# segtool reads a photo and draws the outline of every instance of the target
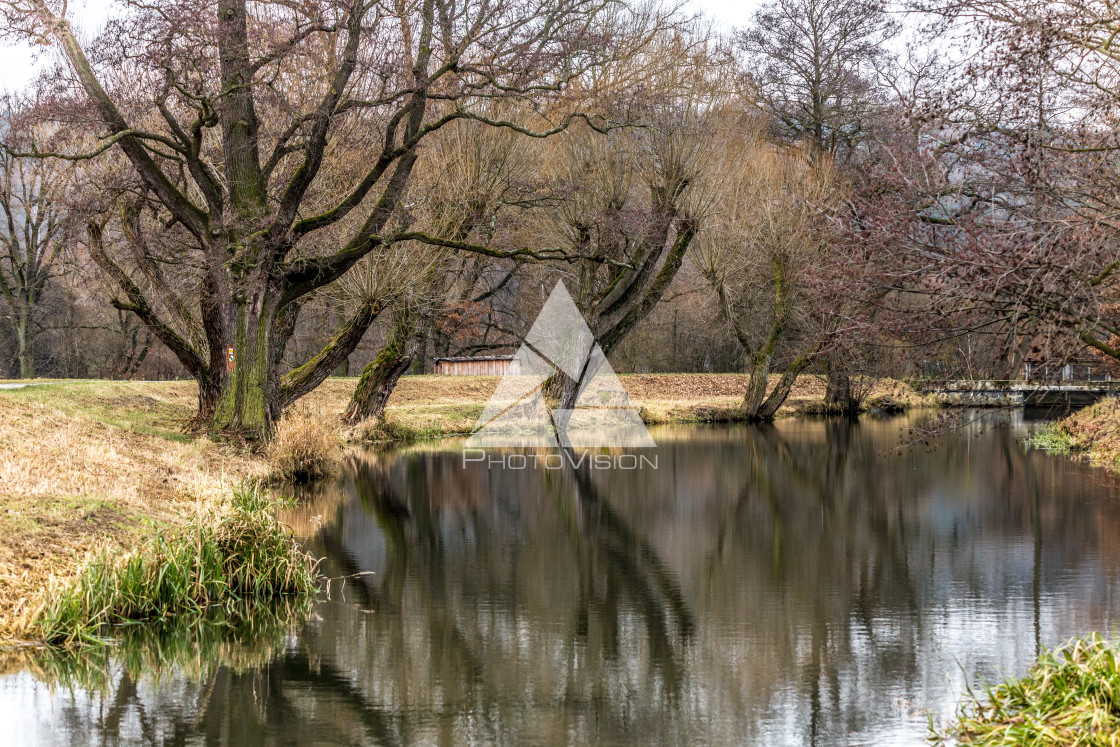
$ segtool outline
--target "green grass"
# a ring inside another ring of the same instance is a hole
[[[253,608],[286,596],[312,594],[317,587],[314,560],[303,551],[273,513],[277,501],[259,488],[247,487],[235,491],[227,506],[206,513],[171,531],[158,530],[148,542],[133,552],[106,551],[90,560],[72,584],[51,589],[43,608],[35,615],[34,625],[39,637],[51,645],[63,646],[104,641],[111,628],[138,624],[183,623],[218,613],[237,619],[252,613]]]
[[[151,395],[159,395],[163,384],[175,385],[179,382],[154,382],[137,383],[122,381],[86,382],[57,382],[49,386],[37,386],[11,390],[0,390],[0,396],[14,402],[24,401],[48,404],[68,416],[83,415],[108,425],[141,434],[152,435],[186,444],[193,440],[193,435],[183,432],[183,425],[194,413],[193,409]]]
[[[1074,443],[1071,435],[1060,421],[1044,426],[1028,436],[1024,441],[1028,446],[1039,449],[1051,454],[1062,455],[1067,455],[1079,450]]]
[[[231,616],[220,611],[202,620],[189,619],[159,626],[133,626],[121,629],[117,645],[90,647],[44,647],[34,651],[29,662],[38,679],[57,687],[104,692],[120,687],[122,670],[128,673],[132,682],[139,682],[144,676],[157,680],[171,673],[184,674],[198,681],[206,680],[220,666],[236,672],[263,667],[284,647],[294,628],[308,619],[312,606],[309,596],[283,598]]]
[[[1077,745],[1081,747],[1120,746],[1120,651],[1115,644],[1094,635],[1084,639],[1074,639],[1057,650],[1044,652],[1023,678],[1010,679],[994,687],[985,686],[980,697],[970,690],[959,708],[954,722],[946,732],[933,731],[931,741],[940,744],[984,745],[990,747],[1026,747],[1048,745]]]

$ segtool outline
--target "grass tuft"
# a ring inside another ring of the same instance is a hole
[[[382,415],[377,421],[368,419],[356,425],[351,431],[349,437],[353,442],[368,444],[406,444],[424,438],[425,434],[422,429],[406,424],[397,419]]]
[[[1085,448],[1076,441],[1065,425],[1063,420],[1046,425],[1027,436],[1025,442],[1028,446],[1042,450],[1049,454],[1062,455],[1068,455],[1075,452],[1081,451]]]
[[[306,596],[286,597],[232,616],[220,611],[200,620],[180,620],[157,626],[134,625],[119,629],[115,646],[60,647],[56,646],[15,649],[9,663],[33,672],[36,678],[52,686],[108,694],[120,687],[122,670],[129,675],[123,682],[141,682],[145,677],[157,682],[171,674],[184,675],[195,681],[206,681],[219,667],[234,672],[259,670],[284,648],[292,632],[310,617],[312,598]]]
[[[244,487],[236,490],[225,505],[203,512],[184,525],[168,532],[158,532],[145,545],[130,552],[105,550],[92,557],[69,586],[53,580],[43,605],[33,617],[32,627],[38,637],[52,645],[66,646],[103,641],[109,628],[144,623],[166,623],[199,620],[214,612],[238,619],[258,606],[286,596],[312,593],[316,589],[315,560],[301,549],[288,530],[274,516],[277,501],[260,488]]]
[[[1120,649],[1095,634],[1089,638],[1073,640],[1057,650],[1044,652],[1023,678],[1008,680],[998,686],[985,688],[982,696],[969,692],[950,728],[944,733],[934,731],[932,740],[940,744],[1004,746],[1078,745],[1084,747],[1120,746]]]
[[[342,441],[337,428],[326,423],[321,419],[305,413],[292,413],[287,415],[278,423],[275,435],[268,448],[268,457],[274,478],[299,482],[305,482],[329,477],[337,473],[341,462]]]

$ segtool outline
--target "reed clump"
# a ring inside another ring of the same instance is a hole
[[[219,611],[201,620],[179,620],[160,626],[136,625],[119,628],[113,646],[45,647],[13,649],[15,670],[28,670],[39,680],[51,686],[109,694],[114,690],[145,680],[160,682],[169,677],[184,676],[195,682],[207,681],[220,668],[236,673],[258,671],[284,650],[288,640],[309,618],[313,603],[308,595],[284,597],[271,604],[253,606],[250,612],[231,616]]]
[[[340,466],[342,453],[342,441],[337,428],[325,423],[322,419],[306,413],[295,412],[284,416],[277,425],[276,432],[268,448],[268,457],[274,479],[298,482],[306,482],[325,478],[336,474]]]
[[[70,584],[53,579],[43,604],[32,618],[33,636],[55,646],[66,646],[104,641],[113,628],[142,624],[181,623],[217,614],[238,620],[285,596],[313,594],[317,588],[315,559],[300,547],[288,529],[277,520],[274,510],[278,501],[256,486],[237,488],[227,502],[203,511],[181,527],[159,532],[134,551],[105,550],[90,558]]]
[[[981,696],[970,691],[958,711],[956,719],[947,732],[936,734],[935,741],[944,744],[984,745],[991,746],[1078,745],[1084,747],[1120,746],[1120,648],[1095,634],[1087,638],[1073,640],[1056,650],[1044,652],[1023,678],[1008,680],[994,687],[985,687]]]

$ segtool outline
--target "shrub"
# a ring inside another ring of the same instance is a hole
[[[100,641],[107,627],[140,623],[183,623],[216,612],[238,620],[252,613],[255,607],[287,595],[311,594],[316,589],[315,560],[300,548],[288,529],[273,515],[277,501],[260,488],[239,488],[225,504],[203,512],[182,527],[168,532],[160,531],[143,546],[130,552],[106,550],[92,558],[69,586],[51,586],[44,603],[33,619],[33,629],[48,643],[58,645]]]
[[[275,435],[268,448],[268,455],[274,478],[302,482],[329,477],[337,472],[341,461],[342,442],[336,430],[319,419],[303,413],[286,414],[278,424]]]

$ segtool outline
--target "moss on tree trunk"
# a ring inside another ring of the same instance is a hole
[[[424,321],[417,318],[411,309],[405,308],[398,312],[388,340],[375,359],[364,369],[343,417],[345,423],[354,424],[367,419],[378,419],[382,417],[388,400],[400,378],[410,367],[424,341],[423,327]]]
[[[212,431],[233,432],[254,440],[265,440],[271,434],[274,423],[280,417],[279,382],[273,380],[272,343],[273,320],[269,314],[251,311],[246,304],[238,306],[233,349],[235,360],[227,368],[211,424]]]

